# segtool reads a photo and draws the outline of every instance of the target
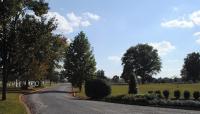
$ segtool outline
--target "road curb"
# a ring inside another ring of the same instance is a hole
[[[23,103],[24,108],[25,107],[27,114],[32,114],[29,108],[28,109],[28,105],[24,102],[24,94],[20,94],[19,96],[19,100],[22,105]]]

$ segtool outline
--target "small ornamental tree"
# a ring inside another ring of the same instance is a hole
[[[163,96],[167,99],[169,98],[169,91],[168,90],[164,90],[163,92]]]
[[[184,90],[184,97],[185,99],[189,99],[190,97],[190,92],[186,90],[185,92]]]
[[[195,100],[199,99],[200,95],[200,92],[198,91],[194,91],[193,96],[193,97]]]
[[[133,72],[130,76],[131,77],[129,81],[129,92],[127,93],[132,94],[137,94],[138,92],[138,85],[137,87],[138,84],[136,76]]]
[[[174,93],[174,97],[177,99],[179,99],[181,95],[181,92],[179,90],[175,90]]]

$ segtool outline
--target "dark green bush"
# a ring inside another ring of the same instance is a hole
[[[175,90],[174,92],[174,96],[176,99],[180,99],[181,93],[179,90]]]
[[[156,93],[155,94],[160,98],[162,98],[161,92],[162,91],[158,90],[154,92]]]
[[[155,94],[138,95],[132,95],[128,94],[130,95],[126,95],[110,96],[105,98],[104,100],[108,102],[112,102],[126,104],[138,105],[142,105],[159,106],[170,106],[175,107],[188,108],[192,108],[199,109],[200,105],[200,102],[199,101],[191,100],[171,100],[159,99],[157,95]],[[179,92],[181,91],[177,92],[177,93],[181,93]]]
[[[92,99],[100,99],[105,97],[111,94],[111,88],[110,86],[106,81],[98,79],[94,79],[94,80],[87,81],[85,84],[85,91],[86,95]]]
[[[200,95],[200,92],[198,91],[194,91],[193,96],[193,97],[195,100],[199,99]]]
[[[189,99],[190,97],[190,92],[186,90],[185,92],[184,90],[184,99]]]
[[[149,94],[153,94],[153,91],[148,91]]]
[[[167,99],[169,98],[169,91],[168,90],[164,90],[163,92],[163,96]]]

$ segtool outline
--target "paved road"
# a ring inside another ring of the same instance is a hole
[[[74,98],[70,95],[70,91],[71,89],[70,84],[63,84],[61,85],[50,89],[44,90],[38,93],[26,95],[25,98],[27,100],[29,107],[31,110],[33,114],[200,114],[200,111],[183,110],[175,109],[163,108],[151,107],[141,106],[129,105],[117,104],[109,103],[94,101],[78,100]]]

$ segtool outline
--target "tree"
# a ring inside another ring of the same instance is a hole
[[[81,92],[82,85],[84,81],[89,80],[94,78],[96,69],[96,64],[94,56],[92,53],[92,49],[91,48],[88,40],[86,36],[83,32],[80,32],[74,39],[68,48],[67,47],[66,54],[64,64],[65,71],[66,73],[66,77],[68,78],[69,82],[71,82],[73,87],[78,87]]]
[[[105,75],[104,70],[98,70],[96,73],[96,78],[99,79],[104,79],[102,80],[107,79]]]
[[[184,80],[187,81],[192,80],[194,82],[198,82],[196,81],[200,80],[200,53],[196,52],[194,52],[189,54],[188,54],[186,58],[184,59],[184,63],[183,67],[181,71],[181,75]]]
[[[2,100],[5,100],[6,98],[7,82],[8,76],[11,72],[13,67],[10,64],[10,62],[13,62],[14,58],[12,58],[15,53],[15,49],[16,47],[12,44],[16,44],[16,28],[19,22],[23,16],[27,10],[32,10],[37,15],[41,15],[48,12],[48,4],[46,3],[42,0],[37,1],[33,0],[8,0],[1,0],[0,3],[0,56],[1,60],[0,62],[0,66],[2,69]]]
[[[113,75],[112,81],[116,83],[119,82],[119,76],[115,75],[114,77]]]
[[[148,79],[152,77],[152,75],[158,73],[161,69],[161,64],[160,59],[158,55],[157,50],[153,49],[153,47],[148,45],[149,44],[139,44],[134,47],[130,47],[123,56],[122,58],[123,72],[121,77],[127,82],[129,82],[129,86],[131,86],[134,79],[135,77],[137,80],[137,76],[140,76],[142,79],[142,83],[143,83],[148,80]]]

